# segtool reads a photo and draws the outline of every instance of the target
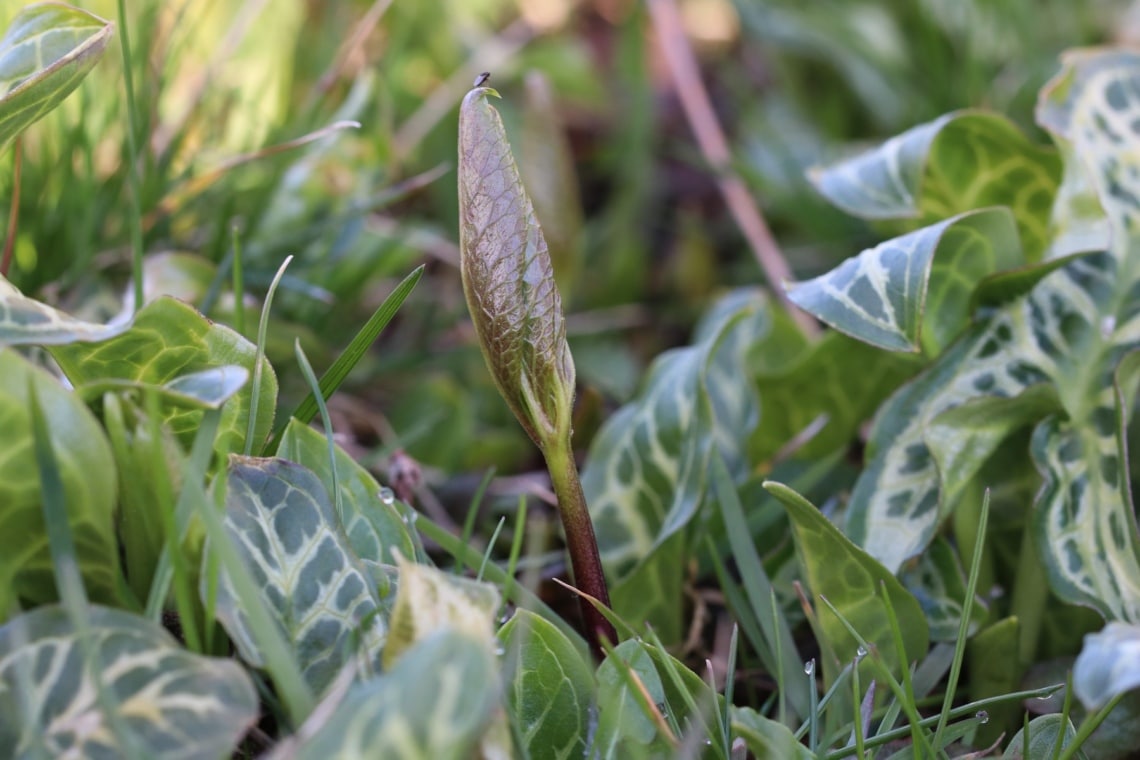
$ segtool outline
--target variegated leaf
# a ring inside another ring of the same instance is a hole
[[[87,647],[62,607],[52,605],[24,613],[0,628],[0,745],[8,757],[143,757],[160,759],[215,758],[231,755],[238,740],[258,718],[258,702],[254,686],[242,668],[231,659],[203,657],[187,651],[169,633],[151,621],[119,610],[94,606],[87,608]],[[98,678],[108,701],[100,702]],[[85,662],[88,651],[95,661]]]
[[[354,647],[367,660],[376,662],[386,635],[386,621],[377,613],[380,603],[372,578],[350,549],[322,482],[302,465],[275,458],[266,459],[231,455],[226,484],[226,527],[260,589],[275,622],[286,641],[290,642],[307,682],[319,693],[354,655]],[[256,666],[264,663],[248,618],[226,575],[221,576],[216,613],[245,660]]]
[[[62,3],[41,3],[28,6],[15,17],[0,42],[0,150],[4,149],[10,140],[53,109],[71,93],[100,59],[112,34],[112,26],[108,21]]]
[[[384,667],[391,667],[405,652],[437,630],[448,628],[462,632],[473,640],[483,642],[489,651],[494,650],[494,622],[501,600],[498,588],[494,585],[452,575],[401,557],[399,561],[399,588],[390,623],[390,630],[383,654]]]
[[[915,566],[904,571],[900,579],[918,602],[928,622],[932,641],[954,642],[957,638],[966,594],[966,578],[955,548],[945,539],[937,538],[919,558]],[[974,598],[967,635],[971,636],[985,620],[988,614],[987,605],[980,599]]]
[[[191,374],[228,365],[238,365],[253,375],[257,347],[229,328],[209,321],[190,306],[172,298],[162,297],[148,304],[138,312],[134,324],[125,332],[109,340],[93,345],[75,343],[50,347],[51,354],[75,386],[117,380],[148,385],[165,386]],[[223,408],[221,427],[214,446],[220,455],[242,450],[246,435],[252,388],[250,383],[226,402]],[[276,407],[277,383],[272,366],[263,357],[260,378],[260,403],[253,432],[255,447],[268,435]],[[190,446],[202,416],[200,408],[164,407],[165,420],[184,445]]]
[[[217,409],[239,391],[249,379],[249,371],[244,367],[236,365],[227,365],[182,375],[162,385],[154,385],[143,382],[117,379],[97,380],[77,388],[75,394],[89,402],[109,393],[131,391],[152,391],[157,394],[164,404],[187,409]]]
[[[505,647],[505,671],[511,676],[507,688],[507,702],[524,747],[531,758],[577,759],[585,757],[595,706],[595,688],[592,667],[570,640],[548,621],[524,609],[519,609],[497,634]]]
[[[1120,359],[1140,344],[1140,275],[1136,261],[1140,212],[1140,165],[1135,147],[1140,141],[1139,55],[1112,53],[1087,53],[1074,56],[1042,101],[1041,117],[1067,155],[1075,158],[1087,173],[1085,184],[1094,192],[1112,233],[1110,250],[1077,258],[1040,281],[1028,295],[1005,306],[954,344],[929,371],[894,396],[880,412],[868,451],[869,464],[853,495],[849,516],[852,535],[889,567],[897,569],[905,558],[922,550],[951,506],[947,497],[1012,429],[1037,421],[1033,417],[1052,411],[1045,392],[1035,400],[1021,395],[1032,385],[1046,384],[1054,388],[1062,415],[1049,416],[1036,428],[1031,452],[1047,483],[1036,502],[1035,532],[1054,589],[1066,600],[1094,605],[1105,614],[1134,621],[1140,613],[1140,555],[1119,428],[1130,414],[1126,404],[1136,387],[1136,361]],[[1019,399],[1005,415],[989,415],[986,398]],[[1074,216],[1057,209],[1063,228]]]
[[[270,757],[274,760],[327,760],[331,758],[400,758],[406,760],[465,760],[488,755],[479,753],[485,733],[499,711],[500,689],[493,656],[482,641],[446,627],[430,634],[410,648],[386,674],[355,685],[311,735],[303,738],[294,746],[282,747]]]
[[[111,449],[104,431],[85,405],[50,375],[10,349],[0,348],[0,545],[0,622],[20,604],[40,604],[58,599],[52,559],[44,520],[42,487],[34,453],[29,388],[34,386],[44,413],[60,471],[71,531],[75,542],[79,568],[91,599],[112,604],[117,601],[120,577],[114,515],[118,498],[118,484]]]
[[[1013,216],[1004,209],[987,209],[963,214],[887,241],[848,260],[831,272],[793,287],[788,293],[793,302],[828,324],[860,340],[893,351],[922,351],[935,356],[961,331],[969,319],[974,290],[984,277],[1022,264]]]
[[[130,327],[130,320],[118,320],[110,324],[102,325],[79,320],[38,301],[25,296],[0,275],[0,345],[50,345],[77,342],[95,342],[106,340],[122,333]]]
[[[1012,210],[1028,261],[1038,261],[1049,242],[1050,207],[1061,176],[1061,164],[1055,150],[1033,144],[1011,122],[999,115],[977,112],[955,112],[912,129],[884,143],[881,147],[827,169],[814,171],[811,176],[819,191],[838,207],[862,218],[913,220],[911,228],[927,225],[964,212],[990,206],[1006,206]]]
[[[1085,636],[1084,645],[1073,666],[1073,690],[1087,710],[1096,710],[1119,694],[1140,688],[1140,625],[1110,622],[1099,632]]]
[[[352,552],[359,558],[389,565],[395,564],[397,555],[409,557],[414,555],[414,547],[406,524],[393,503],[379,498],[380,486],[368,471],[356,462],[339,446],[334,449],[337,472],[337,483],[340,491],[342,512],[340,516]],[[324,435],[292,418],[281,439],[276,456],[304,465],[318,475],[327,490],[331,493],[333,484],[327,439]]]
[[[766,303],[746,294],[726,309],[714,309],[706,323],[697,329],[698,342],[691,346],[666,352],[655,360],[639,396],[612,416],[595,438],[583,470],[582,483],[598,537],[599,548],[612,578],[619,578],[687,523],[699,506],[704,471],[711,445],[716,442],[733,463],[742,463],[741,448],[756,417],[756,401],[748,385],[741,382],[744,347],[769,328]],[[724,395],[714,404],[709,398]]]

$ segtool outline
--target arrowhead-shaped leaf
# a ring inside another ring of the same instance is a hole
[[[907,659],[912,662],[925,655],[929,642],[929,631],[924,613],[918,602],[885,567],[853,543],[811,504],[794,491],[779,483],[767,482],[764,487],[783,504],[791,522],[798,556],[813,596],[825,596],[865,640],[876,645],[884,659],[896,672],[910,663],[899,663],[884,603],[880,595],[880,588],[885,587],[900,625]],[[818,615],[819,629],[838,662],[830,664],[834,668],[853,660],[857,652],[858,643],[839,619],[822,605]]]
[[[1101,632],[1086,635],[1084,645],[1074,664],[1073,673],[1073,691],[1089,711],[1096,710],[1119,694],[1140,688],[1140,626],[1110,621]]]
[[[484,642],[489,652],[494,649],[494,633],[493,622],[501,601],[498,588],[491,584],[448,574],[431,567],[399,558],[399,586],[390,624],[390,630],[383,654],[384,665],[389,668],[409,649],[441,628],[448,628],[462,632],[474,640]]]
[[[356,462],[341,447],[335,447],[337,484],[341,492],[342,520],[351,551],[362,559],[389,565],[396,564],[397,556],[413,557],[414,547],[405,522],[394,505],[378,498],[380,486],[368,471]],[[276,456],[304,465],[317,475],[330,493],[333,483],[326,437],[307,425],[291,419],[282,437]]]
[[[259,582],[263,597],[285,640],[291,643],[307,682],[319,693],[354,654],[354,644],[365,658],[376,662],[386,634],[386,622],[377,612],[380,606],[370,576],[350,550],[323,485],[311,471],[291,461],[232,456],[227,474],[225,525],[254,578]],[[245,660],[256,666],[264,663],[248,618],[226,575],[222,574],[217,603],[217,614]]]
[[[924,351],[934,356],[961,332],[971,315],[974,290],[985,277],[1023,263],[1013,218],[1004,208],[969,212],[887,241],[848,260],[831,272],[793,287],[788,294],[794,303],[835,328],[868,343],[891,351]]]
[[[479,755],[480,744],[499,707],[500,689],[492,655],[482,643],[446,627],[414,646],[384,675],[353,686],[312,736],[302,740],[295,753],[289,756],[298,760],[321,760],[356,757],[401,758],[408,760],[465,760]]]
[[[253,375],[257,347],[230,328],[209,321],[190,306],[174,299],[163,297],[148,304],[139,312],[129,330],[99,344],[70,344],[51,347],[50,351],[69,379],[77,386],[117,380],[166,387],[185,392],[188,375],[235,364]],[[221,425],[215,448],[222,456],[242,449],[246,434],[252,388],[249,383],[223,404]],[[274,416],[277,392],[276,376],[269,362],[263,358],[260,386],[260,401],[254,433],[256,445],[268,435]],[[165,420],[183,444],[189,447],[200,423],[203,411],[180,404],[164,408]],[[227,374],[224,386],[237,379],[236,375]]]
[[[21,132],[55,107],[73,91],[100,58],[111,36],[112,27],[110,23],[91,14],[62,4],[46,2],[29,6],[18,14],[0,41],[0,151]]]
[[[191,747],[195,757],[229,757],[241,737],[259,717],[257,695],[247,673],[232,659],[203,657],[187,651],[166,630],[146,619],[115,609],[89,606],[87,635],[95,662],[85,663],[85,645],[63,609],[55,605],[42,607],[14,618],[0,629],[0,744],[11,757],[121,757],[135,755],[161,760],[186,758]],[[100,700],[95,678],[100,678],[114,716]]]
[[[1034,529],[1053,589],[1067,601],[1091,605],[1107,616],[1136,622],[1140,615],[1140,553],[1122,433],[1140,377],[1140,361],[1128,355],[1140,346],[1140,272],[1135,264],[1140,241],[1140,170],[1136,158],[1140,135],[1140,100],[1132,85],[1140,70],[1140,57],[1132,53],[1083,52],[1066,57],[1066,67],[1044,93],[1038,119],[1052,131],[1066,161],[1065,192],[1057,196],[1054,231],[1068,241],[1049,248],[1050,256],[1065,257],[1081,247],[1072,241],[1097,239],[1095,216],[1101,212],[1110,232],[1110,249],[1071,259],[1039,281],[1028,293],[997,309],[966,331],[927,371],[897,393],[879,412],[868,448],[868,465],[853,494],[848,513],[850,535],[893,571],[929,543],[963,483],[1013,430],[1037,423],[1031,454],[1046,483],[1035,504]]]
[[[966,211],[991,206],[1003,206],[1011,209],[1029,262],[1038,261],[1050,240],[1050,207],[1061,176],[1061,164],[1055,150],[1031,143],[1012,122],[999,115],[967,111],[948,114],[887,141],[880,147],[835,166],[811,173],[818,190],[833,204],[858,217],[880,220],[910,220],[907,229],[928,225]]]
[[[130,327],[129,321],[122,320],[106,325],[95,324],[74,318],[47,305],[25,296],[0,275],[0,345],[50,345],[77,342],[95,342],[106,340],[122,333]]]

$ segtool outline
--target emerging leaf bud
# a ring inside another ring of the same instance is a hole
[[[482,352],[501,394],[532,439],[543,449],[568,442],[576,371],[567,343],[562,307],[547,246],[531,202],[523,186],[499,113],[486,99],[497,91],[478,85],[465,96],[460,109],[458,171],[461,267],[465,295]]]

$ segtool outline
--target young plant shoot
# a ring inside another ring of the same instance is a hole
[[[498,92],[484,85],[488,75],[481,75],[461,104],[459,123],[458,178],[462,283],[481,349],[493,379],[516,417],[543,453],[558,502],[574,576],[580,590],[609,607],[608,595],[593,529],[571,449],[571,420],[575,387],[575,366],[568,346],[562,306],[546,242],[513,157],[499,113],[487,100]],[[615,631],[597,609],[583,599],[582,611],[589,641],[596,648],[602,635],[616,643]]]

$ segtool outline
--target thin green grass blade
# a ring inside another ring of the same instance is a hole
[[[232,248],[233,252],[232,275],[232,286],[234,298],[234,329],[240,334],[244,335],[245,329],[244,289],[243,264],[241,253],[241,247],[236,225],[232,229]]]
[[[781,664],[774,661],[775,641],[780,640],[780,651],[784,658],[798,663],[802,661],[796,647],[786,620],[783,615],[773,618],[768,602],[773,589],[750,537],[742,506],[727,467],[718,452],[713,450],[710,460],[710,473],[716,499],[719,505],[734,557],[740,572],[745,593],[751,609],[763,632],[765,646],[757,649],[767,668],[778,677],[787,670]],[[778,683],[780,691],[788,690],[788,698],[798,715],[805,715],[809,709],[806,685],[802,680],[794,677]]]
[[[336,447],[333,437],[333,431],[331,419],[324,396],[321,392],[316,376],[309,361],[302,348],[298,338],[294,347],[295,356],[304,377],[310,388],[310,393],[315,399],[323,424],[327,443],[329,463],[329,470],[332,482],[332,494],[334,498],[334,511],[342,529],[344,525],[344,518],[343,499],[340,488],[336,460]]]
[[[739,627],[734,623],[730,640],[728,658],[726,670],[724,694],[724,707],[722,719],[722,723],[725,727],[725,744],[731,749],[732,742],[731,731],[731,712],[735,689],[735,674],[739,642]]]
[[[987,528],[990,503],[990,491],[986,488],[979,518],[975,543],[957,638],[955,642],[955,650],[938,725],[935,731],[933,743],[936,748],[940,748],[942,736],[946,726],[947,715],[952,704],[959,678],[967,640],[969,623],[981,568],[981,562]]]
[[[131,58],[130,32],[125,0],[118,0],[119,33],[127,111],[127,145],[130,159],[126,170],[130,201],[129,228],[131,246],[134,305],[136,312],[144,307],[143,268],[143,242],[141,200],[141,184],[139,176],[138,145],[137,127],[138,123],[133,77],[133,64]]]
[[[504,515],[498,522],[487,544],[477,571],[476,579],[481,581],[486,567],[490,564],[490,560],[493,549],[505,524],[506,518]]]
[[[912,742],[915,747],[923,746],[925,739],[915,717],[917,713],[916,705],[917,701],[915,693],[910,663],[907,662],[906,652],[898,619],[885,584],[881,582],[880,589],[891,630],[892,640],[901,665],[902,684],[905,697],[903,704],[904,708],[911,707],[907,712],[912,730]]]
[[[203,653],[202,641],[199,635],[199,622],[195,613],[194,592],[190,572],[184,555],[179,546],[180,538],[175,517],[176,503],[169,475],[169,470],[161,444],[162,438],[162,421],[158,394],[149,389],[145,394],[145,404],[150,440],[156,444],[151,447],[152,459],[150,466],[156,480],[157,503],[155,507],[163,524],[164,536],[174,538],[164,543],[175,548],[170,554],[175,602],[187,647],[192,651]]]
[[[1010,693],[973,702],[953,709],[950,714],[951,720],[971,716],[977,717],[977,713],[991,707],[1008,702],[1019,702],[1023,700],[1048,697],[1059,689],[1060,685],[1052,685],[1039,689]],[[907,737],[911,730],[909,725],[881,733],[865,742],[865,749],[873,749]],[[823,754],[824,760],[839,760],[853,755],[855,747],[846,747]],[[933,715],[920,721],[919,725],[925,728],[935,727],[940,716]]]
[[[29,380],[28,395],[34,440],[33,445],[41,487],[43,513],[56,583],[61,602],[76,633],[83,656],[83,666],[95,687],[97,703],[112,732],[131,760],[142,758],[137,745],[105,683],[95,647],[96,642],[91,634],[87,597],[79,567],[76,550],[66,506],[66,494],[45,418],[34,383]]]
[[[512,586],[517,583],[516,572],[526,530],[527,518],[527,501],[525,496],[520,495],[516,515],[515,528],[507,564],[507,581],[506,586]],[[510,589],[504,589],[504,596],[510,596]]]
[[[867,660],[876,671],[880,679],[889,685],[903,711],[907,716],[909,723],[907,730],[911,735],[916,747],[920,747],[933,757],[933,751],[925,735],[919,727],[921,722],[913,697],[913,689],[908,690],[895,678],[875,647],[868,643],[854,627],[825,596],[819,595],[820,599],[829,609],[858,643],[868,654]],[[893,631],[898,625],[892,609],[889,605],[886,607]],[[904,668],[904,679],[910,684],[909,668]],[[905,663],[905,658],[899,662]]]
[[[695,716],[699,723],[701,731],[708,737],[709,743],[716,755],[724,760],[728,760],[730,754],[729,745],[717,741],[718,737],[725,735],[726,728],[719,723],[720,712],[715,709],[715,702],[710,711],[709,706],[698,705],[686,686],[671,657],[666,655],[660,661],[675,690],[680,694],[691,716]],[[650,643],[663,653],[668,652],[654,630],[650,627],[647,633],[647,637]],[[708,723],[707,716],[710,712],[717,716],[718,724],[715,731]],[[710,686],[710,693],[715,701],[715,686]]]
[[[267,291],[260,317],[254,364],[250,405],[247,428],[243,452],[246,456],[250,455],[253,449],[253,439],[260,400],[260,388],[269,317],[275,292],[287,268],[293,259],[292,254],[286,258],[278,269]]]
[[[360,330],[345,349],[321,378],[319,384],[320,394],[326,399],[332,396],[378,336],[384,330],[425,272],[423,264],[401,281]],[[315,394],[311,392],[301,401],[291,416],[306,424],[312,420],[318,410]],[[262,450],[263,456],[269,456],[275,451],[288,421],[288,415],[283,420],[275,434]],[[259,347],[263,343],[259,337]],[[267,308],[269,299],[267,294]]]
[[[494,467],[485,473],[468,506],[462,527],[461,538],[464,544],[469,544],[473,535],[475,521],[486,491],[494,475]],[[464,572],[463,563],[458,563],[455,569],[456,574]],[[474,570],[476,568],[472,567],[468,569]]]
[[[1085,718],[1070,744],[1066,746],[1060,756],[1060,760],[1072,760],[1083,744],[1108,716],[1112,711],[1129,692],[1120,692],[1094,713]],[[1029,731],[1024,731],[1026,746],[1028,746],[1028,740]]]
[[[201,484],[205,482],[206,473],[213,454],[213,447],[221,419],[221,410],[208,410],[203,416],[191,447],[191,452],[184,465],[184,484],[174,509],[174,530],[167,532],[165,543],[159,558],[151,585],[144,614],[150,620],[161,623],[162,612],[174,575],[173,556],[180,551],[180,545],[196,507],[192,501],[195,491],[186,487],[186,483],[193,481],[200,485],[196,492],[204,494]],[[207,604],[207,628],[212,627],[213,617]]]

